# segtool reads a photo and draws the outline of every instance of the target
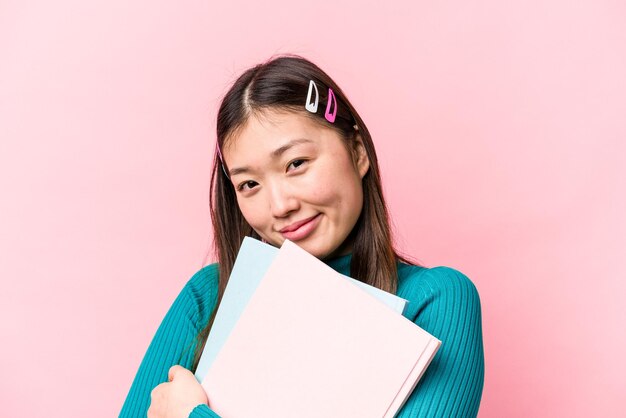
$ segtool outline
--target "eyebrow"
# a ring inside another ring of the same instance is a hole
[[[270,155],[273,158],[277,158],[279,157],[288,150],[293,147],[305,143],[312,143],[313,141],[309,139],[305,138],[298,138],[290,141],[271,152]],[[229,176],[233,176],[238,174],[247,173],[254,171],[248,166],[244,166],[242,167],[237,167],[229,170]]]

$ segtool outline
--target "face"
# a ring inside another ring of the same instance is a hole
[[[362,179],[369,169],[369,162],[359,134],[355,140],[348,144],[335,130],[321,125],[305,115],[295,112],[266,111],[260,116],[251,116],[245,125],[225,144],[223,154],[236,194],[239,207],[245,219],[262,238],[276,246],[280,246],[286,238],[291,240],[310,253],[321,259],[347,254],[351,249],[351,242],[347,239],[360,215],[363,203]]]

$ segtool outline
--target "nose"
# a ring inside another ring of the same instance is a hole
[[[277,181],[279,182],[274,182],[269,185],[270,192],[269,195],[270,203],[269,201],[272,216],[279,218],[285,217],[299,208],[299,201],[291,187],[283,182]]]

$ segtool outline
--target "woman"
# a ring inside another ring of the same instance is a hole
[[[426,268],[410,262],[397,254],[393,247],[374,145],[366,125],[341,90],[328,75],[308,60],[295,56],[281,56],[247,70],[239,77],[223,99],[217,118],[217,150],[212,172],[211,193],[211,211],[218,262],[203,268],[190,279],[168,312],[147,351],[121,412],[121,416],[180,417],[217,417],[210,407],[210,393],[206,394],[193,375],[243,237],[251,236],[277,246],[288,238],[338,271],[409,300],[405,316],[442,341],[442,346],[397,417],[444,416],[476,416],[480,402],[484,372],[480,304],[476,289],[468,278],[456,270],[446,267]]]

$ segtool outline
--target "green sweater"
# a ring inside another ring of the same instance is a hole
[[[416,387],[396,417],[400,418],[419,417],[472,417],[477,415],[484,383],[484,365],[480,301],[475,286],[467,277],[457,270],[447,267],[426,268],[398,263],[398,288],[397,295],[410,301],[403,315],[442,341],[442,345]],[[193,275],[176,299],[164,318],[147,350],[121,411],[120,417],[145,417],[150,403],[150,393],[153,388],[166,381],[169,368],[177,363],[191,370],[196,335],[207,323],[216,304],[218,275],[217,263],[203,268]],[[346,255],[326,263],[341,274],[349,275],[351,255]],[[190,413],[190,418],[220,417],[206,405],[199,405]]]

